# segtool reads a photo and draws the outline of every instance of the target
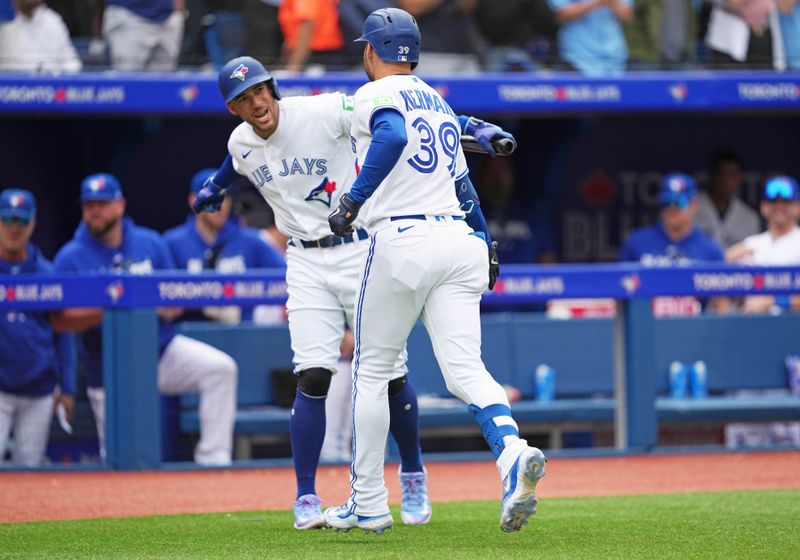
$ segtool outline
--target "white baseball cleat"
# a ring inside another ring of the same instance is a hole
[[[504,532],[520,531],[527,523],[530,517],[536,513],[537,499],[535,493],[537,483],[545,475],[545,465],[547,460],[540,449],[533,447],[526,447],[520,454],[509,473],[503,481],[504,494],[501,507],[500,526]]]
[[[401,512],[402,521],[406,524],[419,525],[428,523],[431,518],[432,512],[431,504],[427,490],[427,474],[424,470],[423,472],[398,473],[402,489]]]
[[[324,519],[326,523],[336,531],[346,532],[353,528],[360,528],[366,533],[373,532],[377,535],[382,535],[384,531],[393,527],[393,519],[390,513],[384,515],[372,516],[363,516],[351,513],[347,504],[344,505],[326,509],[324,513]]]
[[[319,528],[323,528],[326,526],[321,507],[321,501],[319,497],[313,494],[306,494],[298,498],[293,506],[294,520],[294,528],[302,530]]]

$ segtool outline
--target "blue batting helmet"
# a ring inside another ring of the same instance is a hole
[[[275,100],[280,98],[276,81],[260,62],[251,57],[244,56],[235,58],[229,61],[223,66],[218,75],[218,85],[226,104],[248,89],[260,83],[266,83]]]
[[[421,35],[416,21],[412,15],[400,8],[384,8],[373,11],[364,22],[362,34],[355,42],[368,42],[372,47],[380,59],[389,62],[411,62],[414,69],[419,59],[421,40]]]

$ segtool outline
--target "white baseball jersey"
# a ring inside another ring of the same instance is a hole
[[[279,100],[279,124],[275,132],[266,140],[258,136],[249,124],[243,122],[233,132],[228,143],[228,149],[233,159],[235,171],[249,179],[272,208],[275,215],[276,227],[287,236],[303,240],[316,240],[332,234],[326,217],[336,207],[342,194],[349,189],[356,177],[354,162],[349,135],[353,112],[352,99],[339,92],[309,97],[290,97]]]
[[[362,86],[354,97],[355,110],[351,129],[357,155],[357,163],[365,161],[371,139],[370,125],[376,110],[395,107],[404,117],[408,142],[397,164],[382,183],[391,183],[392,189],[378,188],[363,208],[365,224],[373,224],[382,219],[400,215],[417,214],[463,216],[455,191],[455,181],[469,172],[460,142],[461,130],[453,110],[435,90],[413,75],[392,75]]]
[[[768,231],[748,237],[742,242],[753,251],[752,260],[749,264],[758,265],[775,266],[800,264],[800,227],[794,227],[790,232],[776,239]]]

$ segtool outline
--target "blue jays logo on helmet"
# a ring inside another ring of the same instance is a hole
[[[329,181],[326,176],[319,185],[310,191],[308,195],[304,200],[307,201],[315,201],[320,202],[330,208],[331,206],[332,195],[336,188],[336,181]]]
[[[259,61],[251,57],[245,56],[232,59],[223,66],[218,75],[218,85],[226,105],[250,88],[261,83],[265,83],[275,99],[280,99],[276,81]]]
[[[249,72],[249,68],[243,64],[239,64],[230,75],[231,80],[237,78],[244,82],[247,73]]]
[[[359,42],[368,42],[372,47],[380,59],[389,62],[410,62],[413,70],[419,59],[421,36],[417,23],[413,16],[404,10],[397,8],[382,8],[372,12],[365,20],[361,37],[354,41]]]

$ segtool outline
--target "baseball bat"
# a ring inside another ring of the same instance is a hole
[[[510,138],[502,138],[497,140],[492,141],[492,145],[498,156],[509,156],[515,151],[516,145]],[[487,153],[476,141],[472,135],[461,135],[461,143],[463,150],[469,152],[486,154]]]

